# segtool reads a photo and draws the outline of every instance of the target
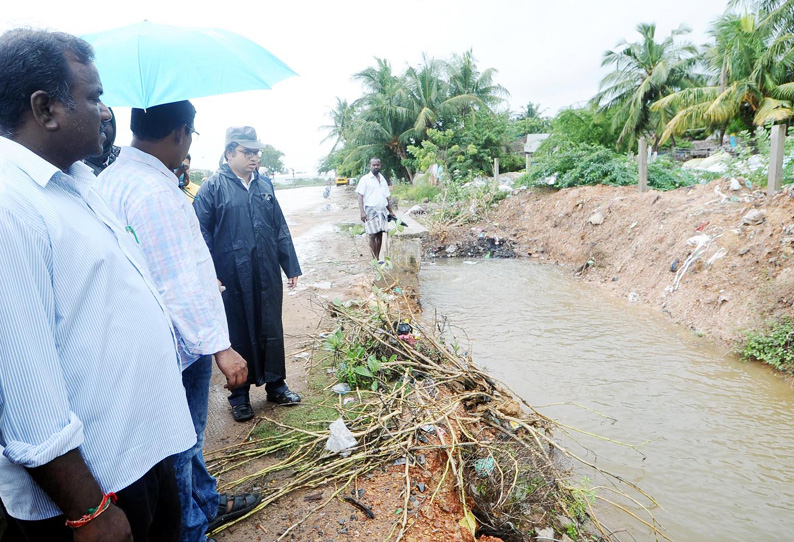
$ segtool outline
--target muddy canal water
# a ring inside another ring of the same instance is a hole
[[[763,367],[742,362],[648,308],[609,298],[589,285],[575,281],[558,268],[521,261],[448,261],[424,264],[419,278],[425,315],[432,318],[434,309],[469,336],[474,359],[547,415],[582,430],[639,446],[640,452],[582,435],[576,436],[582,447],[561,436],[591,461],[640,485],[656,498],[662,508],[653,510],[668,536],[677,542],[775,541],[794,540],[794,390]],[[637,540],[653,540],[644,529],[635,526],[630,529]],[[585,469],[577,469],[576,477],[591,476]],[[467,339],[461,330],[457,334],[462,344]]]

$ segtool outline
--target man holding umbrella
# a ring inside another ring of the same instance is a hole
[[[265,146],[258,140],[254,127],[230,127],[226,133],[226,143],[220,170],[203,183],[196,196],[194,206],[203,235],[213,259],[218,278],[226,288],[223,295],[231,345],[248,362],[248,383],[231,391],[229,399],[234,419],[241,422],[254,417],[249,394],[250,384],[265,385],[268,400],[280,404],[298,403],[302,398],[287,387],[282,319],[282,300],[283,290],[281,270],[287,275],[289,288],[294,288],[301,272],[289,230],[269,179],[258,174],[260,152]]]

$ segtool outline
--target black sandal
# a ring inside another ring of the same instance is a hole
[[[240,404],[232,406],[232,414],[235,421],[240,422],[244,422],[253,418],[254,416],[254,412],[250,402],[245,402]]]
[[[233,495],[221,494],[220,498],[218,515],[209,523],[208,531],[212,531],[223,524],[243,516],[257,506],[261,500],[262,496],[254,494],[247,494]],[[233,503],[230,512],[228,509],[229,500]]]

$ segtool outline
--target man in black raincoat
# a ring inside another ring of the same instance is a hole
[[[248,384],[232,391],[229,400],[235,421],[246,421],[254,416],[250,401],[250,384],[265,385],[268,400],[282,404],[298,403],[301,397],[287,387],[282,320],[282,302],[283,290],[281,270],[287,275],[289,288],[294,288],[301,271],[288,227],[275,195],[270,179],[258,174],[260,151],[264,146],[257,138],[254,127],[230,127],[226,133],[226,145],[220,169],[203,183],[196,196],[194,205],[204,237],[213,259],[218,278],[225,288],[223,299],[228,322],[231,346],[248,362]]]

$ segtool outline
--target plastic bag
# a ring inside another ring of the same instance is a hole
[[[343,457],[349,456],[351,452],[350,448],[354,447],[357,443],[351,432],[346,426],[343,419],[341,417],[329,425],[330,434],[325,449],[333,453],[338,453]]]

